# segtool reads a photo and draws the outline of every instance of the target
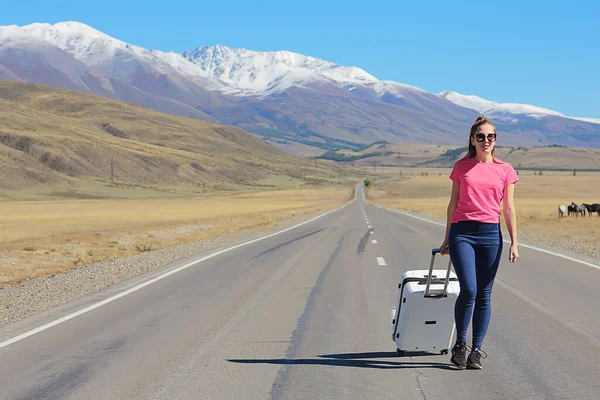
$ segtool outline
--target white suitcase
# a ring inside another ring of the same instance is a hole
[[[433,269],[436,254],[440,252],[439,248],[432,250],[431,262],[429,270],[413,270],[405,272],[398,287],[398,295],[397,308],[392,311],[392,337],[396,344],[398,356],[402,356],[407,352],[434,352],[440,354],[448,354],[455,332],[454,307],[460,288],[456,274],[451,271],[451,261],[449,261],[447,270]]]

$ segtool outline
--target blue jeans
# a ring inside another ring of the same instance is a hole
[[[480,349],[487,331],[491,315],[491,293],[501,257],[503,244],[500,223],[485,223],[474,221],[461,221],[451,224],[448,241],[450,257],[460,284],[460,293],[455,304],[455,318],[457,333],[457,343],[466,343],[466,336],[471,317],[473,318],[473,347]]]

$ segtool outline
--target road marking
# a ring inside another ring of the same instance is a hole
[[[111,297],[63,317],[39,327],[7,340],[0,342],[0,348],[3,348],[62,323],[93,310],[139,290],[178,272],[217,256],[235,249],[266,239],[283,233],[309,223],[346,207],[348,204],[320,215],[306,221],[271,234],[261,237],[230,247],[188,263],[154,278],[140,284],[123,292],[117,294]]]
[[[551,251],[547,250],[534,246],[519,243],[519,247],[523,247],[539,251],[548,254],[566,259],[575,262],[594,268],[600,270],[600,265],[595,264],[565,255]],[[445,227],[447,225],[416,216],[403,212],[386,208],[376,205],[379,208],[417,219],[426,222],[440,226]],[[510,240],[503,240],[504,243],[510,243]]]
[[[372,230],[368,233],[373,234],[374,234],[374,231]]]
[[[369,224],[368,228],[372,228],[371,224],[370,226]]]
[[[377,244],[377,240],[374,240],[373,238],[372,243],[373,244]]]
[[[386,265],[385,261],[383,257],[377,257],[377,261],[379,266],[386,266]]]
[[[367,216],[362,206],[362,204],[359,204],[361,212],[362,212],[365,219],[367,219]]]

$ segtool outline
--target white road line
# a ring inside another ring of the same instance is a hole
[[[595,264],[578,259],[565,255],[533,246],[520,243],[518,247],[523,247],[531,249],[562,258],[585,265],[596,269],[600,270],[600,265]],[[445,228],[447,224],[443,224],[419,217],[403,212],[386,208],[381,207],[377,205],[377,207],[393,212],[403,215],[411,217],[422,221],[437,225]],[[504,243],[510,243],[510,240],[503,240]]]
[[[145,287],[183,270],[219,255],[244,246],[275,236],[296,228],[309,223],[346,207],[347,205],[338,208],[320,215],[301,223],[274,233],[245,242],[203,257],[199,259],[186,264],[140,284],[123,292],[117,294],[111,297],[63,317],[39,327],[7,340],[0,342],[0,348],[3,348],[31,336],[93,310],[139,290]]]
[[[385,261],[383,257],[377,257],[377,261],[379,266],[386,266],[386,265]]]
[[[373,238],[372,243],[373,244],[377,244],[377,240],[374,240]]]
[[[368,228],[372,228],[371,224],[370,226],[369,224]]]
[[[374,234],[374,231],[373,230],[368,233],[373,234]]]
[[[367,216],[363,208],[362,209],[362,205],[358,205],[360,206],[361,213],[362,212],[365,219],[367,219]]]

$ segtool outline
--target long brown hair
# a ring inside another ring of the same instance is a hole
[[[468,152],[464,159],[471,158],[475,157],[476,153],[476,147],[472,144],[471,140],[476,134],[479,127],[483,125],[488,124],[492,126],[494,130],[494,133],[496,133],[496,128],[494,124],[489,120],[483,116],[479,116],[475,121],[471,127],[469,136],[468,145]],[[491,153],[495,159],[495,145]]]

